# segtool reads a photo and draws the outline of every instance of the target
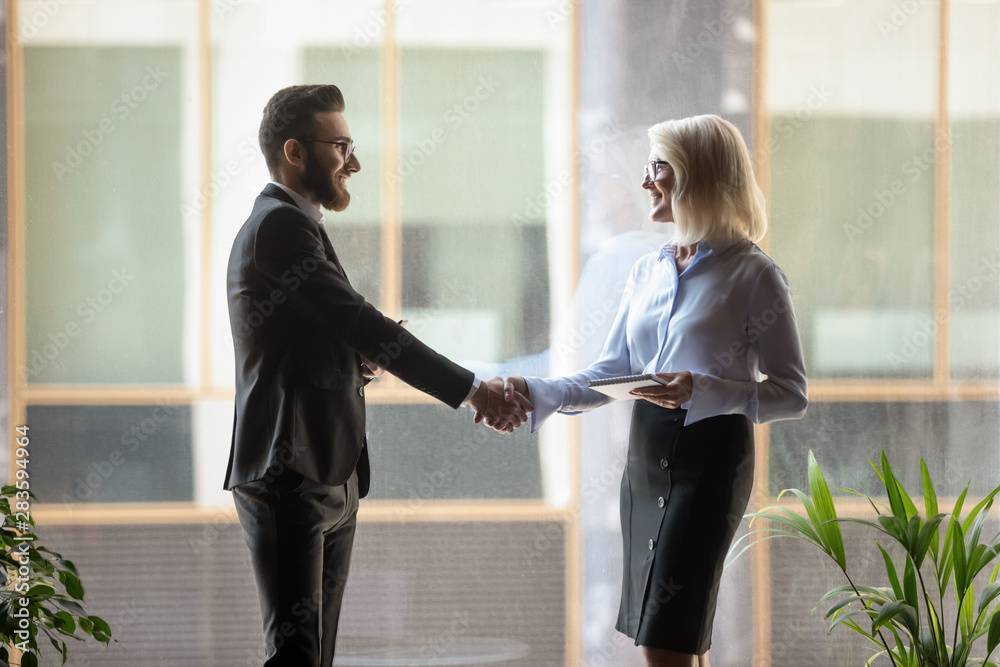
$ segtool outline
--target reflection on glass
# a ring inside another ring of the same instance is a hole
[[[404,313],[417,315],[414,332],[456,356],[490,362],[543,350],[548,342],[548,286],[545,215],[521,222],[524,205],[543,191],[543,52],[458,49],[409,48],[402,50],[400,181],[402,185]]]

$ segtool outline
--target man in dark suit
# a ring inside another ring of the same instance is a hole
[[[342,212],[351,200],[345,182],[361,168],[343,114],[344,100],[337,86],[293,86],[277,92],[266,105],[258,137],[272,180],[257,198],[250,216],[235,238],[228,265],[227,291],[236,362],[236,397],[231,451],[224,489],[231,490],[251,557],[262,612],[266,650],[265,667],[331,667],[341,603],[349,567],[359,499],[369,492],[369,462],[365,432],[364,385],[384,370],[454,408],[469,405],[495,429],[508,433],[525,421],[531,405],[521,394],[504,399],[502,379],[480,382],[472,373],[437,353],[382,314],[351,287],[324,227],[319,207]]]

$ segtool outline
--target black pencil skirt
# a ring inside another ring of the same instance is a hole
[[[628,457],[621,484],[621,518],[624,558],[622,597],[616,629],[634,639],[638,645],[700,655],[709,649],[719,587],[726,555],[748,504],[753,479],[754,447],[752,424],[744,415],[723,415],[707,418],[685,427],[686,410],[662,408],[645,400],[634,401]]]

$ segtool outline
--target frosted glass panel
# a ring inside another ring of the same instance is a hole
[[[27,380],[32,383],[73,382],[181,382],[184,378],[184,300],[188,277],[181,208],[180,100],[184,77],[180,49],[164,47],[56,46],[40,45],[25,47],[25,117],[27,225],[26,234]]]

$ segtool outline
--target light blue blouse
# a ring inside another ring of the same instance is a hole
[[[685,425],[716,415],[742,414],[757,423],[802,417],[807,407],[807,384],[802,352],[787,278],[774,261],[749,240],[707,241],[698,244],[690,265],[679,275],[674,258],[675,246],[671,243],[638,259],[631,272],[619,309],[600,358],[583,371],[557,378],[526,378],[533,405],[532,433],[553,413],[575,414],[607,404],[614,399],[587,387],[588,380],[644,373],[690,371],[694,377],[692,398],[680,407],[688,409]]]

